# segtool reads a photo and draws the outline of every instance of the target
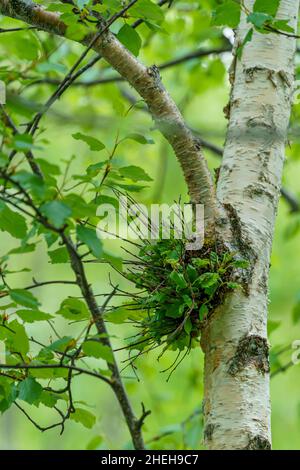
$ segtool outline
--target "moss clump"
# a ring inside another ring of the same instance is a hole
[[[218,248],[205,245],[200,251],[195,252],[187,251],[185,241],[172,238],[167,240],[161,239],[154,244],[144,242],[138,253],[130,264],[131,268],[125,273],[125,277],[133,283],[139,292],[133,295],[126,307],[128,311],[128,318],[132,320],[139,329],[139,333],[130,339],[129,348],[140,350],[139,354],[153,349],[158,346],[163,346],[162,353],[167,349],[187,353],[193,347],[199,344],[201,330],[216,307],[221,304],[226,292],[241,286],[232,280],[234,271],[238,268],[246,268],[248,263],[243,260],[235,260],[235,255],[224,248]]]

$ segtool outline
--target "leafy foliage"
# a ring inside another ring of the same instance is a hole
[[[94,389],[93,399],[110,404],[105,385],[87,386],[87,380],[110,379],[113,353],[106,343],[108,337],[97,332],[88,304],[76,286],[70,255],[62,239],[62,234],[70,239],[88,273],[88,284],[99,296],[95,297],[101,311],[103,293],[107,292],[107,266],[102,268],[101,262],[107,262],[122,274],[122,260],[115,246],[107,246],[96,231],[98,205],[108,203],[118,206],[115,190],[138,193],[141,201],[172,199],[184,190],[178,171],[153,124],[145,113],[144,103],[132,101],[131,91],[121,82],[109,83],[110,79],[118,76],[106,63],[98,62],[88,69],[89,60],[94,57],[90,51],[81,64],[87,70],[48,108],[44,106],[65,78],[84,49],[40,30],[25,30],[1,33],[0,56],[0,78],[6,85],[7,103],[1,111],[0,202],[1,255],[0,260],[0,350],[0,412],[19,407],[38,417],[38,426],[47,430],[46,418],[56,413],[60,421],[49,423],[63,432],[66,420],[83,425],[89,432],[99,415],[90,412],[86,403],[75,401]],[[136,5],[112,25],[111,30],[127,49],[148,64],[163,65],[190,52],[217,51],[205,56],[196,56],[163,73],[163,81],[188,118],[189,124],[206,132],[215,144],[222,144],[224,127],[220,103],[224,99],[227,59],[222,51],[231,47],[223,33],[225,25],[236,29],[240,16],[241,2],[227,0],[177,1],[159,7],[154,0],[139,0]],[[215,249],[197,255],[193,262],[184,255],[184,248],[177,239],[169,243],[163,240],[156,245],[143,247],[140,256],[144,261],[135,265],[134,275],[124,274],[141,289],[144,274],[147,279],[147,295],[130,298],[130,304],[117,308],[104,307],[106,319],[119,324],[113,330],[122,347],[129,328],[126,322],[135,323],[141,333],[127,341],[128,348],[141,353],[157,345],[184,354],[198,342],[201,330],[214,307],[215,299],[239,285],[230,277],[233,271],[247,268],[228,255]],[[171,426],[150,423],[147,432],[150,437],[158,431],[160,435],[148,445],[152,448],[196,448],[200,446],[202,427],[201,413],[194,415],[186,423],[181,420],[199,401],[201,369],[198,364],[199,347],[173,378],[175,385],[167,388],[161,383],[158,391],[147,385],[154,382],[157,372],[151,355],[143,360],[142,375],[162,421],[176,422]],[[107,21],[122,8],[125,2],[118,0],[89,1],[76,0],[74,5],[56,1],[41,2],[48,10],[60,13],[70,39],[79,40],[89,31],[96,31],[99,25],[95,20],[99,13]],[[247,12],[249,30],[243,45],[252,40],[253,33],[266,34],[272,29],[293,34],[287,19],[276,19],[279,0],[256,0],[252,12]],[[294,106],[291,134],[294,144],[287,152],[295,161],[299,153],[298,138],[299,106]],[[88,449],[111,444],[105,424],[104,435],[92,439],[87,435]],[[289,243],[295,243],[299,228],[299,216],[295,214],[289,227]],[[286,300],[296,278],[291,269],[289,288],[283,294],[282,279],[275,293]],[[271,319],[269,329],[276,341],[283,336],[282,328]],[[276,348],[272,354],[272,370],[279,370],[284,364]],[[1,18],[1,28],[19,28],[23,26],[19,21]],[[199,109],[205,109],[208,95],[214,111],[213,127],[209,120],[209,112],[199,113]],[[81,446],[84,438],[84,430],[73,434],[73,442]],[[28,126],[41,112],[42,118],[35,132]],[[127,388],[134,398],[137,385],[131,378]],[[32,172],[30,154],[39,167],[41,175]],[[297,299],[293,316],[295,323],[299,321],[299,303]],[[31,431],[27,426],[21,434],[23,446]],[[184,403],[178,390],[188,391],[190,400]],[[190,278],[193,274],[202,280],[190,288]],[[159,273],[166,273],[163,285],[158,289]],[[153,257],[158,268],[153,271],[148,267]],[[72,366],[96,375],[87,377]],[[178,336],[168,332],[166,324],[174,331],[179,327]],[[296,250],[285,257],[294,259]],[[168,172],[162,169],[168,159]],[[53,433],[51,444],[58,444]],[[95,87],[98,80],[108,81]],[[69,283],[55,284],[65,279]],[[137,346],[137,340],[146,341]],[[30,268],[34,268],[34,280]]]
[[[109,318],[113,323],[115,313],[118,321],[118,312],[126,310],[128,318],[141,330],[129,343],[128,349],[141,351],[138,355],[151,350],[157,346],[163,346],[161,355],[168,349],[180,352],[189,352],[191,348],[199,345],[199,339],[201,332],[215,308],[220,305],[226,292],[242,286],[237,282],[233,282],[234,272],[238,269],[246,269],[249,263],[244,260],[236,259],[233,254],[219,247],[213,247],[206,245],[200,252],[191,252],[186,249],[186,241],[173,238],[169,239],[161,239],[154,244],[144,243],[135,258],[130,264],[130,271],[124,274],[134,285],[138,292],[134,294],[129,303],[109,314]]]
[[[253,7],[253,11],[249,11],[242,2],[237,2],[233,0],[226,0],[214,10],[212,17],[212,24],[218,26],[226,25],[231,28],[237,28],[240,21],[241,13],[242,11],[246,16],[247,22],[251,24],[253,28],[250,28],[243,41],[238,48],[237,55],[240,60],[242,52],[245,45],[252,40],[253,29],[262,34],[267,34],[271,32],[279,34],[290,33],[295,34],[294,29],[289,25],[290,19],[275,19],[280,5],[280,0],[255,0]]]

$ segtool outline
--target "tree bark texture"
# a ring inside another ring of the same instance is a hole
[[[268,279],[273,234],[282,177],[288,126],[292,102],[294,78],[294,56],[297,40],[280,34],[262,34],[255,32],[252,41],[244,47],[241,59],[236,59],[231,77],[232,85],[229,107],[229,123],[224,153],[217,190],[217,196],[220,213],[217,223],[219,238],[249,261],[250,265],[243,288],[228,296],[225,302],[213,314],[201,342],[205,353],[205,396],[204,405],[205,423],[205,441],[208,449],[271,449],[268,345],[267,334]],[[277,18],[290,19],[290,25],[297,29],[299,1],[291,0],[281,0]],[[246,20],[246,15],[242,14],[240,25],[236,34],[236,50],[243,41],[250,27]],[[255,0],[247,0],[244,5],[251,11]]]

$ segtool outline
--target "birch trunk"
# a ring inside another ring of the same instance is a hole
[[[217,196],[220,209],[223,214],[217,222],[220,237],[251,262],[243,290],[239,290],[227,298],[223,305],[216,310],[203,336],[202,345],[205,352],[205,390],[204,411],[206,424],[205,431],[205,441],[208,449],[271,449],[269,373],[267,330],[268,276],[274,226],[281,183],[287,133],[293,92],[295,39],[278,34],[264,34],[254,33],[252,41],[244,48],[241,60],[235,60],[229,109],[230,115],[224,155],[217,190]],[[281,0],[278,18],[290,19],[290,25],[296,29],[299,4],[299,0]],[[240,45],[250,28],[243,13],[237,34],[235,48]],[[251,11],[255,0],[247,0],[244,5]]]

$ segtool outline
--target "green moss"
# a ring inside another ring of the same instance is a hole
[[[206,245],[200,251],[194,252],[186,250],[185,241],[174,239],[160,240],[154,244],[144,243],[134,261],[130,261],[131,270],[125,273],[125,277],[133,283],[138,290],[127,304],[128,318],[132,320],[139,329],[139,333],[130,340],[129,348],[139,350],[139,354],[162,345],[162,354],[168,349],[180,352],[188,353],[192,347],[198,346],[202,330],[215,308],[221,304],[227,292],[240,287],[238,283],[233,281],[233,275],[239,269],[245,269],[249,264],[245,261],[236,259],[234,254],[223,248],[218,248]]]

